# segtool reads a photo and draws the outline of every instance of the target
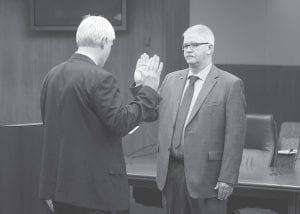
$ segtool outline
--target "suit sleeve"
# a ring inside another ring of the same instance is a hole
[[[44,80],[43,80],[41,92],[40,97],[40,103],[41,117],[43,124],[45,121],[44,122],[45,118],[45,106],[47,90],[47,75]]]
[[[122,99],[120,95],[120,91],[117,85],[116,80],[113,75],[109,74],[105,74],[98,80],[96,85],[92,91],[92,99],[98,116],[108,129],[118,135],[123,136],[125,135],[137,125],[144,121],[150,120],[153,116],[153,112],[156,110],[160,100],[160,98],[156,91],[151,88],[147,86],[142,87],[138,90],[130,103],[126,105],[122,103]]]
[[[157,105],[155,109],[154,107],[150,112],[149,110],[147,118],[144,119],[144,122],[152,122],[157,120],[158,119],[159,111],[159,105]],[[132,85],[131,83],[130,89],[131,93],[133,96],[137,96],[139,91],[144,87],[140,86],[136,86],[134,82]],[[159,95],[159,100],[160,102],[162,98]]]
[[[246,105],[244,93],[243,81],[239,80],[234,82],[230,89],[226,105],[226,114],[225,135],[225,139],[223,156],[221,168],[218,181],[232,184],[236,184],[238,180],[239,170],[241,162],[244,144],[245,140],[246,128],[246,115],[245,113]]]

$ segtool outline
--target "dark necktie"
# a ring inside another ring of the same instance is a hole
[[[190,105],[192,100],[194,89],[194,83],[200,78],[196,76],[190,76],[189,79],[189,84],[185,91],[184,96],[182,99],[177,115],[175,125],[175,129],[173,135],[172,142],[173,148],[177,148],[180,146],[181,142],[181,138],[185,122],[187,115],[189,111]]]

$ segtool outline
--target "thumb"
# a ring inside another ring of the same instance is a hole
[[[219,189],[219,182],[217,182],[216,186],[214,188],[215,190]]]
[[[163,63],[161,61],[159,65],[157,72],[158,70],[158,74],[160,77],[163,67]]]

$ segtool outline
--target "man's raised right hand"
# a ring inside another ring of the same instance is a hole
[[[152,88],[157,91],[159,86],[161,73],[163,68],[163,64],[160,60],[159,56],[155,55],[154,56],[150,58],[147,64],[143,70],[141,72],[142,85],[148,86]]]

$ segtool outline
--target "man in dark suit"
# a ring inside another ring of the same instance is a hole
[[[133,101],[126,105],[121,102],[120,92],[115,77],[109,72],[102,68],[108,57],[116,34],[111,24],[104,18],[100,16],[87,16],[80,24],[77,30],[76,37],[78,48],[77,52],[72,55],[70,59],[54,67],[46,76],[43,82],[41,94],[41,113],[44,126],[43,151],[39,195],[43,200],[53,200],[55,214],[81,214],[128,213],[129,207],[129,190],[124,159],[121,142],[121,137],[125,135],[142,121],[154,120],[153,113],[159,104],[160,98],[157,92],[162,66],[157,56],[152,57],[147,65],[137,62],[136,74],[140,75],[140,89],[135,92]]]
[[[244,143],[246,126],[245,107],[245,101],[242,81],[237,77],[214,66],[212,60],[214,49],[214,35],[208,27],[203,25],[196,25],[189,28],[184,32],[183,53],[190,68],[169,73],[165,78],[160,89],[160,94],[162,98],[159,109],[158,157],[157,174],[157,185],[163,192],[164,205],[168,214],[226,214],[227,199],[233,191],[233,187],[237,182]]]

